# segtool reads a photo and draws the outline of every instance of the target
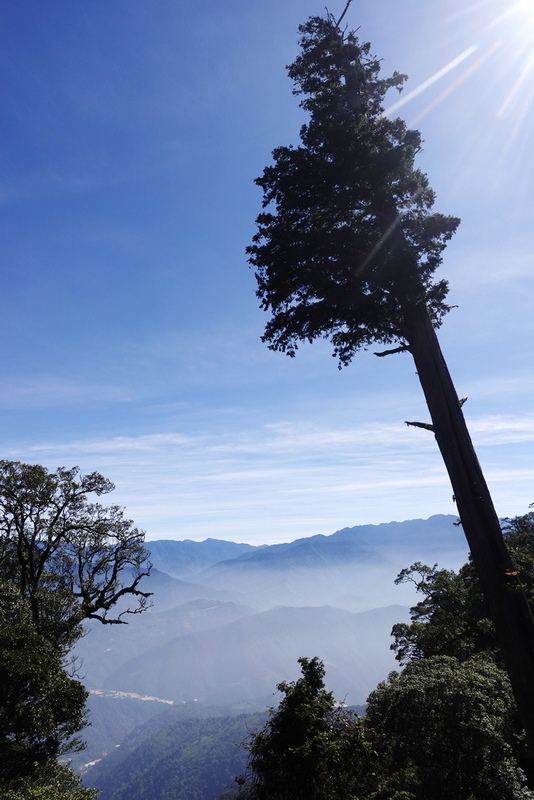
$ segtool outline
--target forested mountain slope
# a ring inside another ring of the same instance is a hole
[[[392,625],[408,619],[408,610],[398,605],[357,614],[329,607],[286,608],[280,607],[255,615],[244,616],[234,622],[209,630],[180,636],[129,661],[105,679],[101,688],[112,690],[120,686],[123,691],[178,701],[200,700],[205,703],[223,705],[266,695],[285,676],[290,677],[298,670],[297,659],[303,655],[317,655],[328,664],[332,688],[350,703],[362,703],[371,689],[396,665],[389,647],[389,636]]]
[[[127,744],[123,746],[131,748],[125,757],[120,753],[112,760],[102,762],[86,774],[86,782],[101,790],[100,800],[166,800],[171,797],[175,800],[215,800],[224,790],[235,787],[234,777],[244,770],[247,754],[240,744],[253,731],[261,728],[266,718],[265,711],[256,714],[231,717],[190,718],[173,724],[135,748]]]

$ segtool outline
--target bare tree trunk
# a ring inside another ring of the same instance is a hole
[[[461,521],[485,598],[501,647],[520,715],[528,736],[530,748],[534,755],[534,623],[526,598],[517,578],[481,467],[476,456],[455,389],[426,306],[422,303],[412,304],[408,301],[404,310],[405,332],[432,420],[435,436],[451,481]]]

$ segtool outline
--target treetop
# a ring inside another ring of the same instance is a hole
[[[435,197],[425,174],[415,167],[415,156],[421,148],[420,132],[408,129],[403,119],[388,119],[384,113],[386,93],[392,88],[400,91],[407,77],[397,72],[389,77],[380,77],[380,62],[371,52],[370,43],[361,43],[354,31],[343,32],[330,15],[312,17],[300,27],[300,53],[288,69],[302,107],[309,113],[309,121],[300,128],[300,145],[280,146],[273,151],[273,162],[255,182],[263,189],[263,211],[257,218],[258,229],[248,250],[250,264],[255,268],[261,308],[273,312],[262,339],[272,348],[294,356],[300,342],[328,338],[340,363],[348,364],[357,350],[376,342],[406,344],[404,317],[406,301],[426,304],[436,327],[450,307],[445,302],[447,282],[432,278],[442,259],[442,251],[460,223],[457,218],[431,212]]]

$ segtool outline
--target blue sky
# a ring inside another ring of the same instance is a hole
[[[340,372],[325,343],[302,348],[296,360],[271,352],[259,341],[266,319],[259,308],[244,251],[252,236],[262,196],[252,180],[262,172],[275,146],[297,142],[302,116],[284,69],[297,53],[297,24],[324,9],[324,2],[275,0],[151,0],[20,0],[0,10],[3,131],[1,153],[2,254],[0,408],[2,456],[50,467],[79,465],[84,471],[99,470],[118,486],[110,499],[122,505],[150,539],[215,537],[258,543],[283,541],[353,525],[455,513],[447,478],[430,433],[405,427],[404,419],[428,419],[412,362],[406,354],[380,359],[364,352]],[[465,414],[500,515],[524,514],[534,498],[533,256],[534,6],[531,0],[408,0],[354,0],[346,20],[382,59],[384,74],[397,70],[410,76],[396,113],[421,130],[426,144],[419,160],[438,196],[436,209],[462,217],[462,225],[448,248],[441,272],[451,282],[450,302],[458,306],[446,319],[439,336],[460,395],[470,395]],[[339,14],[345,2],[328,6]]]

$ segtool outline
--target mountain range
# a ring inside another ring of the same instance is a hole
[[[186,709],[216,706],[226,714],[261,711],[272,704],[277,682],[294,679],[299,675],[298,657],[321,657],[327,669],[327,686],[337,698],[352,704],[363,704],[369,692],[397,666],[389,644],[392,624],[409,619],[409,608],[415,601],[413,586],[393,584],[399,570],[417,561],[453,568],[465,562],[468,548],[454,516],[436,516],[429,519],[345,528],[330,535],[318,535],[283,544],[256,546],[213,539],[202,542],[167,540],[147,542],[153,569],[143,588],[153,592],[153,605],[146,613],[132,616],[128,625],[93,625],[77,645],[78,671],[91,694],[89,706],[92,725],[87,731],[88,750],[73,762],[79,768],[113,750],[135,727],[161,715],[165,708]]]

